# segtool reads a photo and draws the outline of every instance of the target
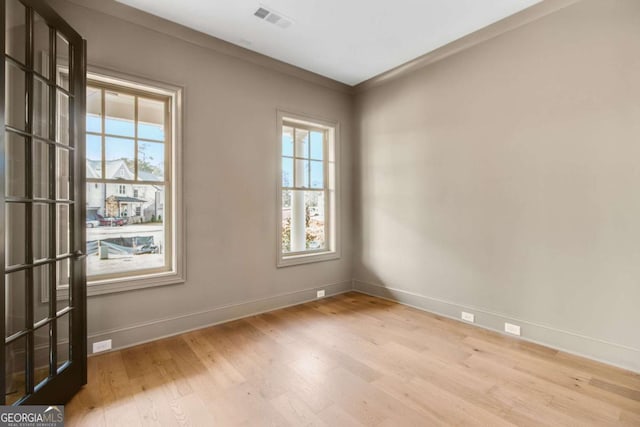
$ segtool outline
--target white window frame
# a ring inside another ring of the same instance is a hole
[[[276,237],[277,267],[283,267],[339,259],[341,255],[340,208],[340,122],[323,119],[303,114],[290,112],[282,110],[277,110],[277,172],[277,187],[276,204],[277,232]],[[283,229],[282,200],[283,187],[282,182],[282,134],[284,123],[298,124],[303,127],[318,128],[327,131],[327,141],[328,147],[325,151],[327,159],[322,160],[327,163],[332,157],[334,161],[334,173],[332,178],[325,163],[325,177],[328,183],[327,200],[325,200],[325,210],[329,214],[325,216],[325,237],[328,247],[320,250],[311,250],[289,254],[283,253],[282,236]]]
[[[183,90],[181,86],[160,82],[94,66],[89,66],[87,76],[88,81],[97,81],[135,90],[140,90],[170,97],[171,119],[171,158],[172,178],[170,183],[172,199],[172,203],[164,206],[171,206],[172,222],[171,232],[172,236],[171,243],[172,259],[168,271],[146,274],[133,274],[129,276],[114,277],[88,281],[87,286],[87,295],[91,296],[138,289],[184,283],[186,279],[185,268],[185,244],[184,240],[185,232],[183,195],[182,158],[182,122]]]

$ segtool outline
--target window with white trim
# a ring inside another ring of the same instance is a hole
[[[278,226],[278,266],[284,266],[333,259],[339,256],[338,251],[336,177],[337,168],[336,149],[337,127],[336,123],[329,123],[307,119],[299,116],[279,113],[279,152],[280,174],[278,182],[279,189]]]
[[[177,249],[179,212],[175,190],[177,177],[175,116],[179,92],[112,78],[90,75],[87,85],[86,149],[87,271],[89,295],[95,287],[98,293],[137,288],[182,281],[178,269]]]

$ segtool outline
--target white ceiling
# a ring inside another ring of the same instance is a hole
[[[354,85],[373,77],[537,3],[542,0],[261,0],[117,0],[123,3],[268,56],[344,83]],[[253,15],[261,5],[293,20],[293,24],[285,29],[262,20]]]

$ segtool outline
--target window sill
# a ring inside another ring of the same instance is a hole
[[[325,252],[317,252],[306,254],[300,254],[289,256],[280,256],[278,259],[277,266],[278,268],[291,266],[312,263],[333,260],[340,258],[340,254],[336,251],[327,251]]]
[[[87,297],[140,289],[163,286],[181,284],[185,283],[185,278],[174,272],[168,272],[166,273],[154,274],[150,275],[124,278],[111,279],[89,282],[87,284]]]

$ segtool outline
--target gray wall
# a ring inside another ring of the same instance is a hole
[[[397,299],[459,318],[462,306],[479,314],[479,324],[500,330],[505,319],[523,325],[522,336],[640,371],[640,135],[640,3],[636,0],[586,0],[409,74],[364,90],[357,97],[359,146],[357,150],[355,284],[357,289]]]
[[[456,318],[462,308],[475,313],[478,325],[499,330],[505,320],[522,325],[522,337],[640,371],[640,310],[636,309],[640,296],[640,194],[635,183],[640,182],[640,80],[640,3],[634,0],[586,0],[419,69],[364,85],[354,98],[343,86],[272,61],[114,3],[95,0],[50,1],[88,40],[90,64],[185,87],[184,130],[184,194],[186,206],[187,284],[105,295],[89,298],[89,342],[113,337],[115,348],[259,311],[314,298],[314,288],[326,287],[330,293],[350,289],[352,276],[356,289],[392,298]],[[342,126],[342,256],[341,260],[281,269],[275,268],[275,111],[277,107],[340,121]],[[103,14],[80,4],[108,12]]]
[[[276,264],[276,108],[339,121],[341,125],[342,183],[342,217],[343,237],[351,234],[350,172],[351,150],[352,99],[349,93],[305,80],[261,65],[265,58],[252,58],[258,65],[182,40],[187,37],[207,43],[206,37],[165,22],[155,30],[66,1],[51,1],[56,10],[87,39],[89,64],[184,87],[183,134],[184,199],[186,207],[186,284],[89,297],[88,308],[89,342],[112,337],[115,348],[262,310],[315,297],[314,287],[326,287],[328,293],[349,289],[351,285],[351,238],[342,238],[342,258],[334,261],[277,269]],[[86,1],[91,5],[135,17],[136,11],[111,2]],[[163,33],[167,29],[180,34],[180,38]]]

